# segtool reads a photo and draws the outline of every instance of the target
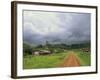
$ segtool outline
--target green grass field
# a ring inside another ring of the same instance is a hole
[[[61,53],[49,55],[45,55],[33,56],[31,55],[24,57],[23,64],[23,68],[26,69],[39,68],[50,68],[57,67],[57,63],[58,65],[64,58],[64,57],[68,55],[69,54],[65,54],[68,52],[63,52],[65,53]]]
[[[64,59],[67,55],[68,56],[70,50],[66,51],[61,53],[54,53],[50,55],[40,55],[36,56],[30,55],[24,56],[23,63],[23,69],[33,69],[36,68],[34,69],[39,68],[52,68],[59,67],[57,65],[61,63]],[[84,52],[77,49],[75,51],[74,49],[70,51],[76,52],[74,53],[76,54],[78,59],[79,59],[81,67],[82,66],[90,66],[91,62],[90,63],[91,59],[90,61],[91,55],[90,57],[90,52]]]
[[[91,53],[89,52],[84,52],[77,50],[75,52],[80,61],[81,66],[90,66],[91,64]]]

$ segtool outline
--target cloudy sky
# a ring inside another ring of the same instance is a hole
[[[67,13],[63,12],[54,12],[38,11],[23,11],[23,38],[24,42],[35,45],[41,44],[45,44],[46,41],[50,41],[49,42],[54,44],[59,43],[73,44],[77,43],[81,43],[86,42],[90,40],[90,22],[91,18],[89,13],[75,13],[65,12]]]

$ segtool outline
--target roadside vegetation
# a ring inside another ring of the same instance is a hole
[[[65,59],[64,58],[68,56],[70,51],[73,51],[76,55],[79,60],[81,65],[79,66],[90,66],[91,64],[91,60],[90,47],[90,43],[76,44],[69,45],[63,44],[51,44],[48,42],[47,41],[45,45],[39,45],[34,47],[29,45],[29,44],[24,43],[23,46],[23,55],[24,53],[23,60],[23,69],[27,69],[42,68],[52,68],[59,67],[58,64],[63,63],[61,62]],[[39,51],[42,50],[46,50],[51,51],[51,54],[43,55],[35,55],[31,53],[34,51]]]

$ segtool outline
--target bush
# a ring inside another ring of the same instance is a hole
[[[24,56],[32,54],[32,47],[29,45],[24,43],[23,46],[23,50]]]

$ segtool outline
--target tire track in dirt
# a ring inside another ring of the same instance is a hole
[[[63,61],[59,66],[62,67],[75,67],[80,66],[80,61],[79,60],[73,51],[69,52],[69,55],[66,57],[65,58]]]

